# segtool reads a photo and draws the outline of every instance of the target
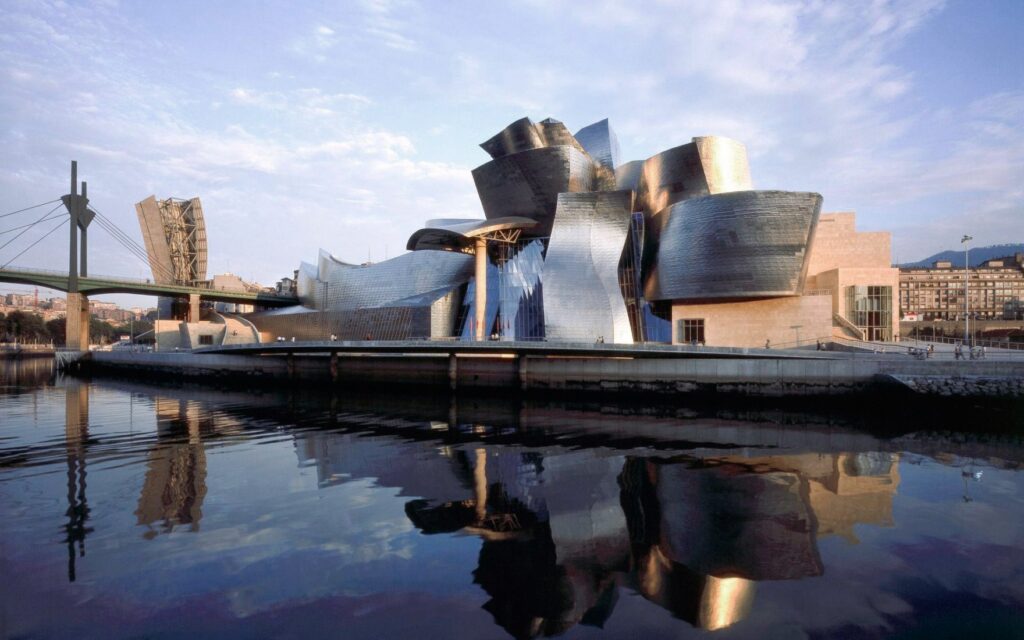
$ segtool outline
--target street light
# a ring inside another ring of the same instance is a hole
[[[969,246],[968,242],[973,239],[971,236],[964,234],[960,242],[965,245],[965,326],[964,341],[966,345],[970,346],[969,337]]]

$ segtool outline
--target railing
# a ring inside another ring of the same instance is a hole
[[[839,325],[851,331],[861,340],[865,339],[864,331],[840,313],[834,313],[833,318]]]
[[[971,339],[971,343],[975,346],[997,349],[1024,350],[1024,343],[997,341],[993,340]],[[950,344],[955,345],[964,343],[964,339],[960,337],[935,336],[926,339],[919,337],[907,337],[901,338],[901,342],[929,343]]]
[[[942,343],[943,348],[934,350],[934,341],[903,340],[899,342],[872,342],[836,337],[831,340],[840,345],[881,354],[901,354],[922,359],[957,359],[956,350],[949,348],[950,343]],[[1015,350],[1007,350],[999,346],[976,344],[973,348],[965,346],[961,351],[961,358],[965,360],[983,359],[1014,360],[1024,359],[1024,353],[1018,353],[1019,349]],[[959,344],[956,340],[953,344]]]

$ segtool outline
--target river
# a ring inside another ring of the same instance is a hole
[[[1024,452],[1017,412],[977,413],[977,421],[874,427],[883,406],[845,413],[777,407],[635,406],[405,393],[238,390],[57,376],[50,360],[0,361],[0,636],[41,638],[214,637],[222,638],[577,637],[1019,637],[1024,633]]]

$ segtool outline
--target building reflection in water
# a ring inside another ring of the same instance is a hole
[[[408,518],[425,534],[460,531],[477,535],[483,540],[474,579],[491,598],[483,607],[514,637],[557,635],[577,624],[602,626],[615,609],[619,588],[628,588],[694,626],[710,630],[725,628],[745,618],[754,604],[758,582],[797,579],[821,575],[824,569],[816,541],[822,535],[837,535],[856,543],[855,524],[892,525],[892,500],[899,483],[898,458],[890,453],[832,454],[697,459],[687,456],[667,459],[596,455],[592,452],[564,452],[554,456],[479,447],[468,453],[457,449],[452,457],[456,464],[445,463],[465,485],[462,498],[418,499],[407,503]],[[414,474],[403,481],[408,492],[425,495]],[[394,467],[388,472],[394,481],[402,472]]]
[[[212,431],[212,418],[199,402],[189,400],[155,397],[154,401],[157,421],[157,443],[148,454],[147,469],[136,512],[138,524],[148,526],[145,537],[152,538],[161,532],[171,532],[176,526],[187,525],[189,531],[198,531],[202,513],[202,504],[207,491],[206,482],[206,455],[202,437]]]
[[[63,526],[68,554],[68,580],[73,583],[76,579],[76,545],[78,557],[85,557],[85,537],[94,530],[86,525],[90,516],[86,493],[86,446],[89,435],[89,384],[68,376],[65,380],[65,445],[67,469],[67,523]]]

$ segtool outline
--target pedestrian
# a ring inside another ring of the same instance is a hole
[[[983,345],[981,348],[981,359],[985,359],[987,354],[987,350],[986,346]]]
[[[765,346],[764,348],[766,349],[770,349],[770,339],[766,339]]]
[[[933,344],[929,344],[926,351],[927,357],[931,357],[934,352],[934,346]]]
[[[962,352],[962,348],[961,344],[957,343],[954,349],[955,360],[960,360],[963,356]]]
[[[817,351],[821,351],[822,349],[822,343],[820,339],[818,339],[816,345],[816,349]]]

